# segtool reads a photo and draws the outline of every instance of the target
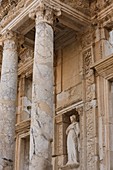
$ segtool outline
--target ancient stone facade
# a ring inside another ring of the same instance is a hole
[[[0,0],[0,170],[91,170],[113,170],[113,104],[113,33],[112,29],[113,25],[113,0]],[[76,120],[69,120],[75,114]],[[69,142],[70,141],[75,149],[71,150],[72,146]]]

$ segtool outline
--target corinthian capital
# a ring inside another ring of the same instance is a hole
[[[4,49],[10,49],[8,48],[13,49],[14,49],[14,48],[19,50],[21,46],[24,42],[24,36],[19,34],[19,36],[17,33],[12,31],[13,30],[7,30],[4,34],[0,36],[0,46],[3,46]],[[5,48],[4,46],[5,44]]]
[[[14,42],[17,38],[17,34],[14,32],[10,30],[7,30],[3,35],[3,41],[8,40],[14,40]]]
[[[17,34],[14,32],[10,30],[7,30],[2,36],[1,34],[0,41],[0,45],[3,46],[4,42],[8,40],[12,40],[16,42],[17,40]]]
[[[53,8],[41,1],[38,6],[38,7],[34,9],[30,12],[29,17],[33,19],[36,19],[36,24],[40,23],[41,22],[45,22],[49,24],[53,24],[54,16],[58,16],[61,15],[61,10],[58,8]]]

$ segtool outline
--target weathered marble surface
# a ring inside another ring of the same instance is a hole
[[[14,142],[15,132],[15,128],[16,104],[17,84],[17,66],[18,62],[17,47],[16,38],[13,32],[7,32],[5,36],[4,42],[3,53],[2,69],[1,74],[0,94],[0,170],[7,169],[7,170],[11,170],[13,169],[12,164],[13,166],[14,154],[14,146],[15,140]]]
[[[48,23],[44,22],[36,22],[36,27],[35,48],[34,60],[33,77],[33,81],[32,102],[31,122],[30,141],[30,170],[51,170],[52,166],[51,165],[51,144],[53,136],[53,30],[51,26]]]

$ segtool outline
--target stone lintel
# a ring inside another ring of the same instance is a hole
[[[53,1],[50,0],[49,3],[45,0],[44,2],[43,0],[44,4],[45,4],[54,10],[61,9],[62,17],[62,19],[64,15],[66,18],[66,20],[71,20],[73,24],[74,22],[77,23],[78,23],[85,27],[85,26],[90,24],[91,20],[90,21],[90,17],[75,9],[74,9],[68,5],[65,4],[57,0],[53,0]],[[33,2],[31,1],[27,7],[22,9],[21,12],[15,17],[14,15],[14,18],[10,21],[9,22],[0,32],[0,34],[4,34],[5,33],[7,29],[16,31],[22,24],[28,20],[29,20],[29,12],[36,8],[39,4],[40,1],[38,0],[34,0]]]
[[[78,110],[79,108],[83,107],[83,101],[81,101],[79,102],[74,104],[70,104],[72,105],[65,108],[56,109],[56,113],[57,115],[64,114],[73,110],[76,109]]]

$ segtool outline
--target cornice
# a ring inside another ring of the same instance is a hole
[[[43,0],[44,4],[48,5],[49,6],[54,9],[56,8],[60,8],[61,10],[62,15],[66,16],[67,18],[77,22],[84,26],[89,25],[91,21],[89,16],[88,16],[77,10],[63,3],[58,0],[49,0],[49,3],[48,0]],[[9,21],[9,22],[0,32],[0,34],[4,34],[6,31],[7,30],[12,30],[16,31],[17,28],[23,23],[28,20],[29,16],[29,12],[36,8],[39,4],[40,0],[33,0],[35,1],[30,1],[28,6],[23,8],[20,10],[18,15],[16,17],[14,14],[14,19],[13,17],[11,21]]]
[[[92,65],[91,68],[96,70],[96,71],[98,74],[99,75],[109,80],[109,79],[113,78],[113,54],[109,56],[100,60]]]
[[[113,3],[98,13],[98,19],[101,20],[106,17],[107,17],[107,15],[111,13],[113,9]]]
[[[90,16],[88,16],[77,10],[73,8],[68,5],[61,2],[62,1],[54,0],[50,0],[49,3],[50,1],[50,5],[54,10],[55,7],[59,7],[60,8],[62,13],[65,14],[67,14],[71,17],[77,20],[79,20],[79,22],[84,22],[82,23],[87,24],[91,22],[91,20]],[[48,0],[45,0],[45,3],[48,4]]]
[[[71,110],[78,109],[84,106],[82,105],[84,104],[83,101],[80,101],[76,103],[71,105],[72,106],[67,106],[66,108],[56,109],[56,115],[61,115],[71,111]]]
[[[40,0],[36,0],[34,1],[27,6],[26,8],[22,9],[22,11],[15,17],[14,15],[14,17],[0,32],[0,34],[4,34],[6,31],[7,30],[16,30],[19,25],[21,25],[21,23],[26,21],[27,20],[29,16],[28,15],[31,10],[37,6],[35,5],[38,5]]]
[[[107,27],[111,27],[113,24],[113,3],[111,4],[102,10],[94,16],[93,16],[91,20],[95,20],[98,24],[99,22],[101,26]]]

